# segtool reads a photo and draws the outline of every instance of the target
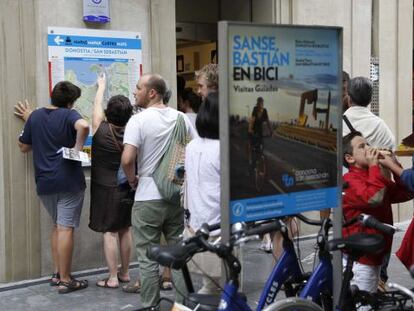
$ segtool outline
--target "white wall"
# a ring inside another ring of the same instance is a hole
[[[0,55],[0,73],[3,78],[0,82],[0,105],[2,121],[0,127],[0,194],[0,282],[24,279],[50,274],[52,270],[49,242],[51,223],[49,217],[41,206],[35,192],[34,175],[31,155],[22,155],[17,147],[17,138],[23,125],[21,121],[12,116],[13,107],[18,100],[28,98],[34,107],[41,107],[48,104],[48,70],[47,27],[52,26],[141,32],[143,37],[143,72],[154,71],[164,76],[173,89],[176,84],[175,59],[175,0],[134,0],[110,1],[111,22],[103,25],[90,24],[86,25],[83,21],[83,0],[1,0],[0,19],[1,44]],[[75,235],[75,247],[73,259],[73,271],[104,266],[101,234],[95,233],[88,228],[89,216],[89,169],[85,169],[87,180],[87,189],[80,226]],[[177,105],[173,99],[172,106]]]

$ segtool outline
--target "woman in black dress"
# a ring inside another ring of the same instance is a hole
[[[97,80],[98,88],[92,114],[92,153],[90,221],[89,226],[92,230],[103,233],[103,244],[105,257],[109,271],[109,277],[96,283],[98,287],[113,288],[119,288],[119,282],[129,282],[129,263],[132,245],[131,224],[131,211],[133,200],[129,189],[118,185],[118,174],[123,146],[123,138],[125,126],[132,114],[133,107],[127,97],[120,95],[111,97],[104,112],[102,105],[106,82],[106,78],[103,73]],[[117,259],[118,251],[117,236],[119,240],[119,247],[121,262],[121,269],[118,273],[118,264]]]

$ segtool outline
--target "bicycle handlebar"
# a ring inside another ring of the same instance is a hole
[[[396,231],[397,228],[391,225],[383,223],[379,221],[375,218],[372,216],[364,214],[359,215],[359,219],[364,226],[378,230],[389,235],[393,235]]]
[[[265,224],[255,228],[250,228],[245,230],[245,235],[249,236],[254,235],[261,235],[275,231],[280,231],[282,228],[282,226],[279,220],[276,219],[276,220],[268,224]]]
[[[205,223],[204,222],[199,230],[201,233],[209,235],[210,232],[213,231],[217,230],[221,228],[221,223],[217,223],[209,225],[210,224]]]
[[[342,227],[346,227],[351,225],[359,221],[359,218],[358,217],[354,217],[350,219],[351,220],[345,221],[342,225]]]
[[[198,240],[203,248],[211,252],[216,253],[216,249],[213,245],[208,242],[204,235],[200,235]]]
[[[323,223],[323,218],[322,220],[318,220],[310,219],[305,216],[301,214],[296,214],[298,215],[293,215],[302,221],[310,225],[321,226]]]
[[[408,296],[412,299],[414,299],[414,293],[412,291],[405,287],[395,283],[391,282],[387,283],[387,284],[389,288],[394,288],[402,292]]]

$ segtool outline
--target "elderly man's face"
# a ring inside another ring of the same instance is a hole
[[[208,82],[204,75],[202,75],[198,78],[197,83],[197,91],[198,95],[202,97],[202,99],[205,99],[207,96],[209,92],[209,89]]]

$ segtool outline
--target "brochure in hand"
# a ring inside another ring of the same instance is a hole
[[[87,153],[85,152],[79,151],[73,148],[69,148],[63,147],[61,150],[63,158],[70,160],[77,161],[90,164],[90,160]]]

